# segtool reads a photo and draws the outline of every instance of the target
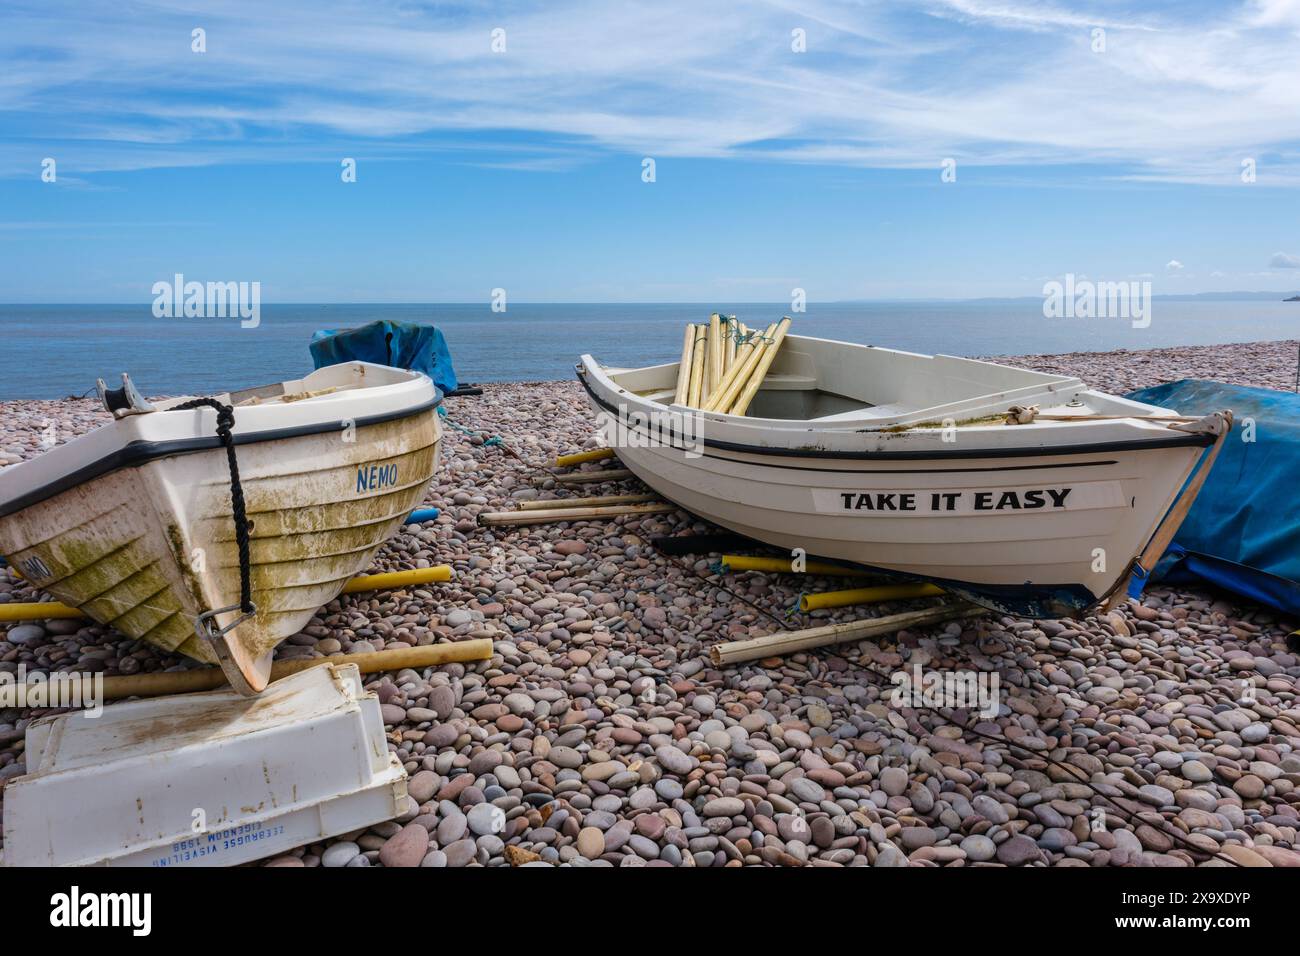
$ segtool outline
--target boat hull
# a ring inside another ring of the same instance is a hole
[[[1210,442],[1206,437],[1175,432],[1158,422],[1099,415],[1097,421],[1011,427],[981,419],[968,426],[952,420],[863,429],[861,421],[836,422],[757,420],[660,404],[641,392],[660,394],[675,374],[671,367],[609,371],[585,355],[578,371],[602,431],[631,472],[663,497],[725,528],[773,546],[937,584],[998,610],[1035,617],[1074,615],[1101,602],[1127,582],[1134,559],[1150,539]],[[1097,404],[1108,399],[1093,392],[1083,396]]]
[[[1145,543],[1197,459],[1199,449],[1180,448],[1052,458],[1005,458],[962,461],[959,467],[941,462],[874,463],[870,467],[832,460],[742,457],[712,453],[696,457],[672,447],[619,448],[620,459],[646,484],[671,501],[730,530],[783,549],[850,562],[912,578],[934,581],[998,609],[1037,616],[1068,615],[1095,604],[1127,575],[1131,559]]]
[[[231,510],[229,471],[224,448],[209,448],[166,456],[103,474],[6,516],[0,524],[0,552],[36,586],[125,635],[211,663],[221,663],[237,689],[256,694],[266,685],[274,646],[301,629],[321,606],[334,599],[349,579],[368,568],[378,548],[395,533],[422,498],[436,467],[441,432],[433,405],[410,415],[309,434],[238,444],[237,457],[250,527],[250,576],[256,613],[213,642],[198,638],[194,621],[199,614],[240,603],[240,565]],[[218,628],[234,623],[241,615],[227,612],[216,617]]]

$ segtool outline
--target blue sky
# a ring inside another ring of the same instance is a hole
[[[158,279],[261,281],[264,301],[483,301],[499,286],[515,301],[782,301],[798,286],[812,299],[1034,295],[1067,272],[1102,280],[1151,279],[1156,293],[1300,288],[1300,0],[1141,4],[960,0],[792,3],[687,2],[417,3],[221,3],[75,3],[17,0],[0,17],[0,302],[147,302]],[[341,181],[342,159],[356,159],[357,182]],[[55,160],[55,182],[42,181],[44,159]],[[644,159],[655,160],[655,182],[642,181]],[[955,161],[956,182],[942,181],[944,160]],[[193,51],[195,28],[205,31],[206,52]],[[493,30],[504,30],[504,51],[493,52]]]

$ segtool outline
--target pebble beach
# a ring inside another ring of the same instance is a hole
[[[379,552],[375,572],[451,564],[451,583],[340,597],[276,650],[279,658],[302,658],[485,637],[495,641],[492,660],[367,676],[367,687],[379,696],[390,745],[410,774],[408,808],[398,819],[262,862],[271,866],[367,867],[552,866],[1300,866],[1300,649],[1287,638],[1300,624],[1222,594],[1154,587],[1138,602],[1078,620],[1025,620],[995,614],[784,657],[716,668],[707,653],[714,643],[924,607],[913,601],[792,614],[801,592],[842,588],[834,579],[751,572],[719,575],[714,554],[672,558],[651,547],[651,538],[719,530],[685,512],[522,527],[479,527],[476,516],[528,500],[640,491],[635,482],[589,484],[574,492],[557,483],[549,467],[556,455],[597,446],[592,417],[576,381],[487,384],[481,397],[449,398],[441,464],[424,504],[442,509],[436,521],[405,528]],[[1188,377],[1291,390],[1296,382],[1297,341],[997,359],[1002,362],[1078,376],[1095,388],[1117,393]],[[82,619],[0,625],[0,669],[127,674],[196,666]],[[109,419],[94,399],[0,401],[0,467],[35,457],[49,440],[63,442]],[[998,675],[1002,706],[994,718],[961,708],[895,707],[891,674],[916,667]],[[23,730],[44,711],[0,709],[0,785],[25,771]],[[39,600],[39,592],[0,568],[0,603]]]

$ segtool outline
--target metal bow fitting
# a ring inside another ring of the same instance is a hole
[[[236,604],[204,612],[198,615],[195,620],[195,629],[199,639],[214,643],[235,628],[256,614],[256,605],[249,601],[248,610],[224,627],[216,627],[215,620],[216,616],[225,613],[243,610],[243,605]]]

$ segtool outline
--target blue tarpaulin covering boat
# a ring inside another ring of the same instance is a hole
[[[1220,408],[1232,408],[1237,422],[1197,499],[1151,578],[1169,583],[1208,582],[1288,614],[1300,615],[1300,497],[1297,480],[1300,475],[1300,395],[1268,389],[1243,387],[1203,380],[1182,380],[1130,393],[1128,399],[1175,409],[1186,415],[1207,414]]]
[[[335,330],[320,330],[314,333],[309,347],[316,368],[359,360],[422,372],[428,375],[445,395],[457,390],[458,382],[449,351],[442,333],[435,326],[387,320],[380,320],[353,329]]]

